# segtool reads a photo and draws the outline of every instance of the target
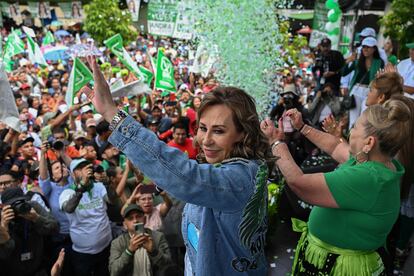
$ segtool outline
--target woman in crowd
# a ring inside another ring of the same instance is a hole
[[[354,275],[385,275],[385,268],[380,256],[376,250],[384,245],[387,237],[398,216],[400,201],[400,190],[399,185],[401,177],[404,173],[404,168],[394,157],[404,144],[409,135],[412,122],[410,109],[403,101],[391,99],[383,105],[374,105],[367,108],[357,121],[351,131],[349,144],[343,143],[337,138],[304,124],[300,113],[294,109],[288,111],[286,115],[291,118],[293,127],[297,129],[312,142],[330,155],[341,164],[337,170],[328,173],[304,174],[294,162],[283,140],[284,136],[282,123],[276,129],[270,120],[262,122],[261,126],[272,144],[272,153],[278,158],[276,162],[291,189],[305,201],[314,205],[308,223],[309,229],[304,225],[294,223],[294,227],[302,226],[303,233],[297,247],[293,271],[293,275],[302,275],[299,273],[316,273],[311,275]]]
[[[242,90],[230,87],[217,88],[206,95],[198,112],[198,129],[196,139],[202,150],[204,163],[200,164],[188,158],[186,154],[159,141],[155,135],[122,111],[118,110],[112,99],[109,88],[93,57],[87,57],[94,74],[95,92],[84,86],[83,91],[89,96],[98,112],[111,124],[112,134],[108,140],[125,153],[135,166],[159,186],[175,197],[187,203],[183,216],[182,231],[187,251],[185,261],[186,275],[231,275],[237,273],[241,275],[266,275],[267,267],[264,251],[264,243],[267,226],[267,188],[266,183],[268,171],[266,161],[270,161],[268,141],[260,130],[258,115],[252,98]]]
[[[356,52],[346,60],[346,64],[342,71],[342,75],[345,76],[354,71],[354,74],[350,82],[349,90],[351,95],[353,95],[355,100],[355,107],[349,110],[349,129],[353,126],[363,109],[363,103],[367,96],[369,90],[368,86],[375,77],[380,68],[384,68],[384,63],[381,58],[380,59],[376,38],[368,37],[362,41],[362,48],[360,56],[358,60],[356,60]]]

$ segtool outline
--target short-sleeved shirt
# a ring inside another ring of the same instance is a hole
[[[396,171],[389,170],[383,163],[371,161],[363,163],[357,163],[353,156],[348,161],[343,164],[335,171],[324,174],[327,185],[339,208],[334,208],[314,207],[309,218],[309,229],[310,233],[327,243],[342,248],[357,250],[374,250],[384,245],[388,234],[391,230],[393,225],[398,217],[400,205],[400,179],[404,172],[403,166],[397,161],[393,161]]]
[[[70,234],[73,244],[73,249],[77,252],[91,254],[96,254],[102,252],[110,243],[112,239],[111,229],[107,213],[107,206],[104,198],[107,193],[106,189],[102,183],[94,183],[94,185],[90,192],[83,193],[81,200],[73,213],[66,213],[70,224]],[[63,204],[71,198],[76,192],[72,189],[65,189],[59,197],[59,205],[62,210]]]
[[[403,77],[404,81],[404,85],[412,87],[414,87],[414,61],[410,58],[402,60],[398,65],[397,68],[399,74]],[[405,93],[405,96],[412,98],[414,98],[414,95],[412,94]]]
[[[174,147],[187,154],[190,159],[196,159],[197,155],[197,151],[194,147],[193,144],[193,140],[190,138],[186,138],[185,142],[183,145],[175,143],[174,139],[173,141],[172,139],[168,144],[169,146]]]

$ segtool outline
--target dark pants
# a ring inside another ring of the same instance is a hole
[[[89,254],[73,251],[71,260],[74,273],[74,275],[81,276],[88,276],[92,275],[99,276],[109,276],[108,265],[109,265],[110,245],[101,252],[97,254]]]
[[[69,234],[60,234],[60,233],[55,235],[50,238],[50,246],[49,251],[51,255],[51,258],[49,266],[49,270],[51,269],[58,257],[61,249],[64,248],[65,252],[65,256],[63,266],[61,273],[62,276],[69,276],[73,275],[72,266],[71,267],[72,246],[72,242]]]

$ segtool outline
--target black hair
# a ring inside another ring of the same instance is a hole
[[[99,122],[96,127],[96,131],[98,135],[101,135],[108,131],[109,131],[109,123],[107,121],[103,120],[104,121]]]
[[[358,61],[358,65],[361,72],[367,72],[366,66],[365,63],[366,58],[365,57],[363,53],[361,53],[359,58]],[[374,50],[373,57],[375,59],[380,59],[379,51],[377,46],[374,46],[375,52]]]

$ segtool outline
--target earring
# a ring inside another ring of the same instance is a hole
[[[355,158],[358,163],[363,163],[368,161],[369,159],[369,151],[367,150],[363,150],[359,152],[355,155]]]

